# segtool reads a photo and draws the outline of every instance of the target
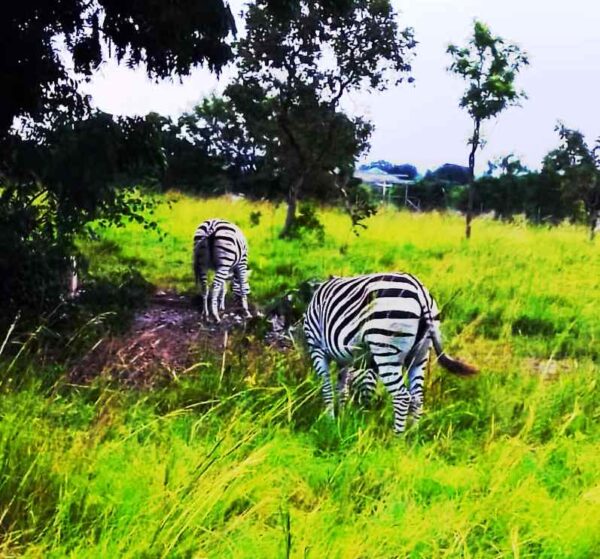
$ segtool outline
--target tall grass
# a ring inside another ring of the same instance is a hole
[[[261,303],[307,277],[396,269],[411,271],[423,279],[445,308],[444,332],[452,350],[482,367],[481,375],[470,381],[454,378],[433,367],[427,383],[426,415],[403,439],[392,436],[390,404],[381,392],[369,410],[350,408],[334,423],[322,415],[319,387],[302,352],[284,354],[264,349],[261,343],[238,333],[231,342],[223,377],[221,356],[207,356],[194,371],[155,391],[142,393],[97,382],[90,386],[69,386],[59,367],[40,369],[26,357],[0,370],[0,554],[33,557],[424,557],[598,557],[600,553],[600,402],[597,395],[599,269],[598,246],[588,244],[581,229],[566,227],[550,230],[478,220],[470,245],[462,242],[462,220],[450,216],[406,214],[388,210],[373,218],[366,233],[354,238],[342,213],[323,210],[327,236],[324,247],[308,239],[286,243],[276,238],[282,211],[268,204],[176,198],[171,210],[164,206],[158,215],[168,238],[162,242],[135,226],[108,231],[102,244],[86,245],[93,273],[113,273],[131,263],[159,287],[191,290],[190,239],[196,224],[208,216],[222,216],[238,222],[250,238],[253,298]],[[263,213],[259,227],[249,227],[250,211]]]

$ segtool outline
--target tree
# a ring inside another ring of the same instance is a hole
[[[431,172],[426,173],[426,177],[439,181],[444,181],[449,184],[460,185],[468,184],[471,175],[468,167],[464,167],[456,164],[446,163]]]
[[[266,130],[256,130],[249,128],[248,123],[244,121],[244,113],[251,108],[245,105],[251,102],[253,111],[260,111],[260,116],[255,113],[253,122],[259,122],[267,115],[259,102],[255,102],[254,95],[262,93],[251,90],[235,92],[231,85],[227,90],[229,94],[222,97],[213,96],[206,98],[189,113],[184,115],[180,120],[186,135],[194,140],[196,144],[204,146],[210,155],[220,158],[235,183],[244,176],[258,173],[264,164],[265,143],[268,139]]]
[[[265,155],[267,150],[266,145],[273,138],[262,104],[255,96],[256,91],[242,88],[237,93],[234,87],[230,86],[222,97],[212,96],[206,98],[190,112],[183,115],[179,120],[182,136],[198,148],[206,152],[211,159],[219,162],[223,173],[227,178],[228,187],[236,191],[259,197],[275,198],[279,190],[278,186],[279,180]],[[254,111],[253,118],[246,122],[243,114]],[[260,118],[255,111],[261,111]],[[233,96],[227,95],[228,90]]]
[[[494,117],[511,105],[517,105],[521,99],[525,99],[525,94],[515,88],[515,78],[523,66],[528,64],[528,56],[517,46],[506,42],[500,37],[492,35],[490,30],[483,22],[475,21],[473,36],[466,47],[461,47],[451,44],[446,51],[454,58],[448,70],[467,80],[467,88],[460,101],[460,106],[466,109],[473,122],[473,133],[468,143],[471,147],[469,155],[470,180],[466,216],[466,238],[470,239],[473,211],[475,155],[478,149],[482,146],[481,127],[484,121]]]
[[[80,93],[79,85],[96,71],[108,54],[131,66],[143,65],[149,76],[157,79],[188,73],[194,65],[204,63],[216,72],[232,57],[227,38],[235,28],[231,12],[223,0],[183,0],[167,5],[157,0],[134,2],[67,0],[60,1],[31,0],[3,5],[0,21],[0,74],[3,78],[0,96],[0,297],[4,311],[25,306],[36,313],[53,305],[66,285],[64,277],[76,248],[72,238],[84,230],[90,221],[99,218],[114,222],[124,218],[142,220],[147,204],[128,187],[150,175],[156,175],[163,164],[162,149],[154,124],[147,119],[117,119],[92,111],[87,98]]]
[[[83,232],[91,221],[101,219],[104,224],[118,224],[125,220],[136,220],[151,228],[157,225],[141,217],[153,205],[132,187],[159,173],[164,163],[160,148],[160,138],[152,122],[142,118],[114,118],[110,115],[98,112],[85,119],[66,123],[46,133],[43,142],[11,136],[11,177],[4,179],[0,193],[0,297],[4,320],[11,320],[17,310],[27,310],[34,316],[55,306],[67,287],[65,273],[70,267],[71,256],[77,253],[74,241],[75,235]]]
[[[0,73],[3,77],[3,85],[0,89],[0,137],[11,127],[14,117],[28,117],[38,120],[51,114],[60,108],[71,112],[75,109],[83,110],[85,101],[78,92],[78,81],[95,72],[109,53],[130,66],[143,65],[150,77],[157,78],[187,74],[194,65],[205,63],[212,71],[219,71],[231,58],[231,48],[225,40],[236,28],[230,9],[223,0],[180,0],[167,6],[159,0],[149,0],[138,2],[121,2],[114,0],[97,0],[93,2],[82,0],[34,0],[27,2],[10,2],[3,5],[0,21]],[[62,59],[59,46],[63,36],[62,49],[72,57],[74,72],[70,72]]]
[[[499,157],[492,161],[488,161],[488,168],[487,175],[493,176],[493,175],[497,174],[501,176],[509,176],[514,177],[529,172],[526,166],[524,166],[520,160],[512,153],[505,156]]]
[[[562,144],[556,149],[547,154],[543,162],[544,171],[558,176],[563,199],[565,203],[570,204],[582,203],[584,207],[590,231],[590,239],[593,240],[598,222],[600,210],[600,138],[595,148],[590,149],[587,144],[583,135],[580,131],[567,128],[564,124],[558,123],[555,129],[558,133]]]
[[[474,207],[483,212],[495,211],[496,217],[503,219],[512,219],[514,214],[525,212],[528,195],[527,187],[531,182],[522,179],[530,173],[512,153],[488,162],[488,171],[474,182]],[[466,209],[467,204],[464,200],[460,200]]]
[[[126,2],[115,0],[30,0],[26,2],[4,2],[0,19],[0,72],[3,82],[0,92],[0,139],[6,134],[16,117],[27,117],[37,121],[53,116],[56,111],[72,114],[76,111],[82,114],[86,106],[86,99],[79,94],[78,87],[80,81],[92,75],[109,55],[131,67],[142,65],[152,79],[161,79],[176,75],[187,75],[194,66],[204,63],[217,74],[232,58],[232,50],[227,38],[236,32],[235,21],[226,0],[180,0],[168,3],[157,0]],[[274,19],[284,21],[300,8],[301,0],[270,0],[263,3]],[[329,12],[344,9],[352,0],[322,0]],[[60,52],[72,58],[74,72],[70,71]]]
[[[249,136],[259,145],[286,195],[288,209],[282,237],[293,233],[298,200],[307,195],[312,180],[328,178],[340,187],[346,183],[355,159],[367,146],[371,127],[364,119],[347,117],[338,109],[344,94],[368,84],[373,89],[385,89],[392,73],[396,84],[410,68],[406,57],[415,44],[411,29],[398,30],[395,13],[388,0],[359,0],[331,2],[316,0],[300,0],[288,8],[286,19],[279,18],[267,9],[268,0],[257,0],[248,10],[246,17],[247,36],[237,43],[238,76],[226,92]]]

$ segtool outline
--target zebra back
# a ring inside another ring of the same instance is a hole
[[[380,329],[384,330],[397,329],[399,324],[412,325],[411,330],[424,335],[426,329],[421,326],[424,320],[439,320],[439,313],[436,303],[422,283],[410,274],[390,272],[371,274],[347,278],[335,277],[323,283],[316,291],[305,315],[305,332],[308,343],[328,350],[334,355],[346,353],[347,347],[359,341],[365,333],[374,332]],[[369,322],[369,329],[365,331],[364,327]]]

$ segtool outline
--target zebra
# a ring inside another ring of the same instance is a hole
[[[234,293],[240,298],[246,319],[251,317],[248,307],[247,296],[250,292],[248,281],[248,249],[246,240],[241,230],[234,224],[222,219],[210,219],[201,223],[195,231],[193,241],[193,263],[196,285],[200,286],[203,299],[203,307],[202,316],[207,319],[209,315],[208,302],[209,297],[208,282],[208,271],[211,267],[215,272],[212,288],[211,306],[210,313],[216,322],[220,322],[219,310],[223,311],[225,306],[226,282],[232,280]]]
[[[341,366],[351,368],[346,377],[339,380],[340,405],[345,401],[347,384],[359,385],[362,396],[370,396],[379,377],[392,397],[394,412],[394,431],[399,434],[404,431],[409,412],[417,422],[422,413],[424,373],[431,345],[433,345],[440,364],[450,372],[461,375],[470,375],[477,372],[476,368],[451,357],[443,352],[439,325],[440,315],[436,302],[422,283],[411,274],[390,272],[350,277],[334,277],[320,285],[315,292],[304,316],[304,331],[314,369],[322,380],[322,392],[327,412],[334,418],[334,398],[328,364],[332,359]],[[408,369],[406,387],[402,373],[403,365]]]

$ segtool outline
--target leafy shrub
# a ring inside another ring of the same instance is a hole
[[[302,204],[301,204],[298,216],[296,218],[289,233],[288,238],[303,238],[307,239],[311,237],[315,239],[317,243],[322,244],[325,239],[325,230],[317,215],[316,205],[307,202]]]
[[[99,112],[83,120],[66,120],[52,130],[41,130],[27,140],[14,136],[6,148],[10,155],[2,174],[0,186],[0,302],[4,310],[3,317],[9,317],[19,311],[33,317],[50,310],[57,305],[67,289],[72,256],[76,255],[74,237],[89,231],[89,224],[99,219],[101,225],[121,224],[125,221],[135,221],[155,230],[158,226],[147,217],[154,206],[152,197],[142,195],[134,186],[141,183],[150,184],[163,165],[160,143],[153,123],[143,118],[115,118]]]

